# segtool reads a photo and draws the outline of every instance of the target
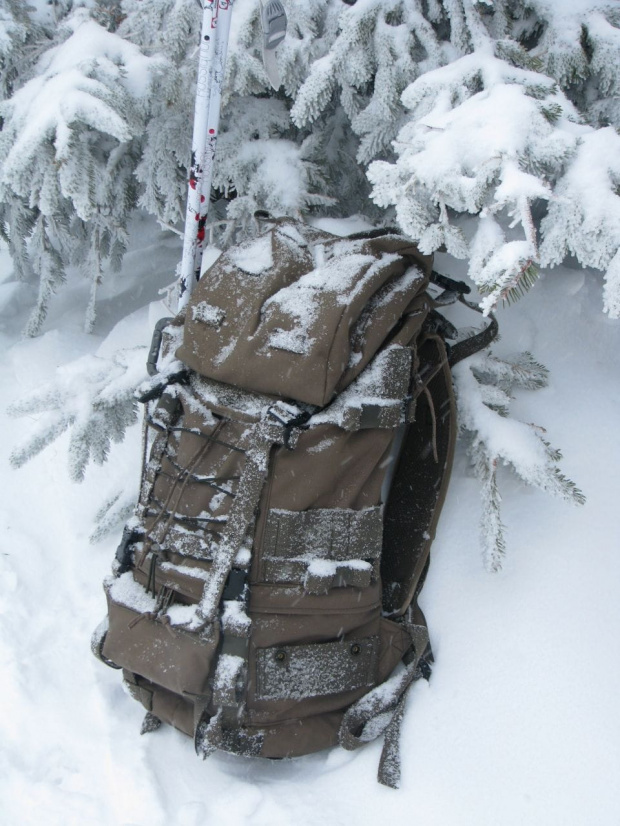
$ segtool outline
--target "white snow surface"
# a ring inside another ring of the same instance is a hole
[[[550,386],[535,393],[519,391],[513,409],[521,419],[546,426],[549,440],[564,450],[563,470],[587,493],[587,504],[579,509],[522,486],[513,476],[500,476],[509,550],[503,572],[491,576],[483,570],[478,539],[479,492],[460,447],[421,602],[428,620],[436,661],[430,683],[420,682],[410,691],[402,731],[402,788],[396,792],[375,783],[381,741],[350,754],[339,748],[298,759],[269,762],[217,753],[204,762],[196,758],[191,740],[166,726],[141,738],[139,731],[144,710],[122,690],[120,674],[95,661],[90,652],[90,635],[106,612],[101,580],[108,574],[119,535],[90,546],[94,517],[103,499],[133,483],[137,494],[141,428],[132,428],[124,444],[114,446],[106,466],[89,468],[81,486],[68,481],[65,437],[19,470],[9,469],[7,456],[31,424],[6,414],[6,404],[43,383],[58,366],[98,350],[107,334],[114,347],[145,345],[162,305],[138,306],[155,298],[173,251],[152,247],[131,253],[123,276],[107,276],[99,325],[93,337],[80,331],[86,285],[71,281],[52,310],[42,337],[23,341],[18,332],[29,314],[24,287],[12,283],[8,258],[0,250],[1,433],[2,488],[0,516],[4,539],[0,548],[0,820],[4,826],[341,826],[409,822],[434,826],[616,826],[620,821],[620,660],[618,653],[620,618],[617,503],[620,486],[620,325],[601,313],[601,277],[560,266],[547,274],[524,300],[498,315],[503,336],[495,351],[500,355],[527,348],[551,369]],[[437,268],[459,277],[458,266],[438,255]]]

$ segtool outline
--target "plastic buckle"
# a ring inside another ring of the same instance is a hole
[[[295,405],[279,400],[268,409],[268,415],[272,418],[286,426],[294,422],[303,412]]]
[[[279,423],[283,425],[283,444],[288,449],[294,449],[297,440],[292,438],[293,432],[296,428],[300,428],[310,419],[311,415],[308,411],[302,411],[295,405],[282,401],[278,401],[268,409],[268,415]]]
[[[132,566],[131,550],[131,546],[138,541],[142,540],[144,536],[143,532],[135,528],[125,526],[123,532],[122,538],[115,555],[115,558],[118,564],[118,574],[120,575],[130,570]]]

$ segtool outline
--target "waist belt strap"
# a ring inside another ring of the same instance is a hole
[[[347,750],[354,750],[384,733],[384,745],[379,763],[378,782],[392,788],[398,788],[400,783],[400,730],[408,688],[417,680],[428,675],[428,664],[424,658],[425,654],[430,650],[427,626],[410,624],[407,628],[411,636],[415,654],[404,671],[376,687],[349,708],[343,718],[339,734],[340,744]]]

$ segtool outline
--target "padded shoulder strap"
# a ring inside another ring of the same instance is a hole
[[[422,382],[425,376],[432,376],[425,384],[425,391],[418,396],[414,422],[406,427],[402,447],[385,508],[384,533],[381,568],[384,589],[383,606],[388,615],[399,616],[404,614],[423,580],[430,548],[446,493],[451,472],[456,434],[456,414],[451,374],[443,341],[439,336],[431,335],[423,342],[419,351]]]

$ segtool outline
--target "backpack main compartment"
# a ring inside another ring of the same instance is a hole
[[[198,283],[184,317],[172,327],[184,336],[176,355],[189,369],[147,408],[148,451],[135,518],[127,525],[112,575],[105,581],[109,617],[94,637],[94,649],[103,661],[122,669],[130,693],[146,707],[145,731],[165,721],[194,738],[197,751],[204,756],[217,748],[249,756],[294,757],[340,743],[352,749],[381,732],[400,714],[405,688],[426,673],[430,652],[424,619],[416,603],[450,473],[455,435],[454,399],[444,341],[429,322],[433,303],[426,292],[432,261],[393,231],[339,238],[292,221],[276,221],[260,238],[224,253]],[[386,770],[382,781],[394,786],[394,773]]]

